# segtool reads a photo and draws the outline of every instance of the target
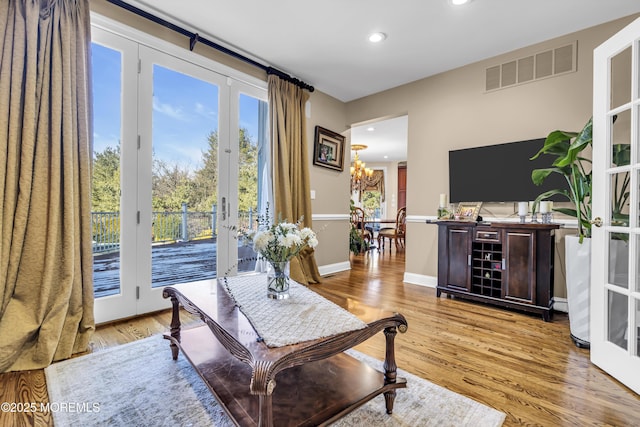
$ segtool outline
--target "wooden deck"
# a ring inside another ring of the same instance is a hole
[[[162,287],[175,284],[208,279],[217,277],[216,266],[216,255],[217,243],[216,238],[170,244],[152,246],[152,287]],[[96,298],[119,293],[120,281],[120,252],[115,253],[96,255],[94,259],[94,294]],[[255,256],[251,247],[239,245],[238,250],[239,259],[237,266],[239,271],[252,271],[255,266],[255,260],[248,260]]]

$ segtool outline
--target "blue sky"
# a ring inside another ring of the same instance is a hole
[[[218,129],[218,88],[213,84],[171,70],[155,64],[153,70],[154,90],[152,102],[153,110],[153,149],[155,157],[170,164],[176,164],[194,170],[201,166],[202,151],[208,148],[207,136]],[[94,43],[92,47],[94,104],[94,151],[99,152],[109,146],[115,148],[119,144],[121,124],[120,109],[121,78],[120,74],[121,53]],[[240,99],[240,126],[247,128],[253,140],[257,139],[258,103],[256,99],[242,95]]]

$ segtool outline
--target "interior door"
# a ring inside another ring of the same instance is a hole
[[[640,18],[597,48],[594,53],[593,180],[593,213],[591,307],[591,361],[636,392],[640,392],[640,150]]]

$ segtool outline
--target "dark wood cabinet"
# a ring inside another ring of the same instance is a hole
[[[555,230],[560,227],[555,224],[540,224],[500,223],[480,224],[473,222],[442,221],[438,223],[438,274],[437,297],[442,293],[509,308],[540,314],[545,321],[549,321],[553,306]]]

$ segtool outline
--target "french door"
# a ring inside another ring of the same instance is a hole
[[[593,205],[594,225],[592,235],[591,331],[591,361],[640,394],[640,19],[638,19],[596,49],[594,55],[593,175]]]
[[[261,145],[266,145],[265,116],[257,113],[266,110],[266,91],[214,71],[207,65],[159,50],[102,28],[93,28],[94,112],[94,263],[95,313],[97,323],[170,307],[162,297],[163,286],[204,280],[250,268],[239,264],[237,228],[249,225],[249,218],[257,213],[258,184],[258,152]]]

